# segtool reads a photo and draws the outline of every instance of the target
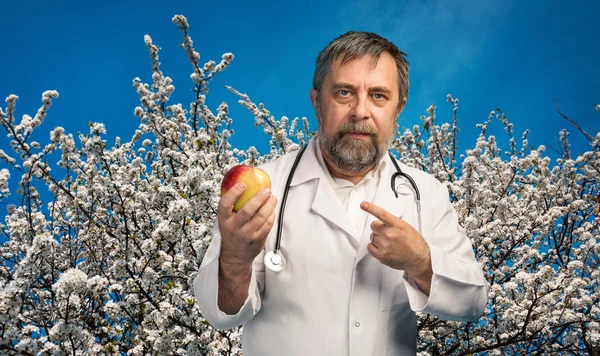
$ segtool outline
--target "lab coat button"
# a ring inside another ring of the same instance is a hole
[[[359,321],[358,323],[357,321],[355,324],[355,327],[359,327],[360,325]]]

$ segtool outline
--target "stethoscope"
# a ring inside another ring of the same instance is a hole
[[[294,161],[288,177],[286,183],[281,203],[278,220],[278,224],[276,236],[275,248],[264,256],[264,263],[267,268],[274,272],[281,272],[286,266],[286,260],[281,251],[281,235],[283,224],[283,219],[287,197],[293,176],[301,157],[308,145],[304,145],[299,152]],[[391,187],[397,199],[399,197],[395,187],[395,181],[398,176],[403,177],[408,180],[414,190],[415,194],[418,219],[418,230],[421,235],[421,214],[420,193],[414,179],[409,175],[403,172],[399,166],[391,152],[388,153],[397,171],[391,176]]]

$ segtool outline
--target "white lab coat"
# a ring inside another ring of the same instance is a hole
[[[244,325],[242,340],[243,356],[319,356],[412,355],[416,354],[417,332],[416,311],[426,312],[447,320],[470,321],[479,317],[487,304],[487,288],[480,264],[476,261],[470,241],[458,231],[457,215],[449,201],[447,189],[433,177],[419,170],[400,165],[402,170],[413,177],[421,193],[423,236],[430,246],[433,271],[430,296],[425,295],[403,272],[383,265],[368,253],[367,246],[370,240],[370,225],[374,218],[370,214],[361,237],[357,242],[352,224],[319,165],[316,156],[320,152],[313,138],[301,159],[292,181],[285,210],[281,247],[288,266],[278,274],[265,268],[263,262],[265,250],[255,259],[248,298],[237,315],[227,315],[217,308],[219,256],[221,239],[216,223],[212,242],[205,255],[194,284],[196,298],[203,315],[215,328],[226,329]],[[373,202],[417,228],[417,213],[414,193],[408,182],[402,178],[396,179],[398,198],[392,193],[390,180],[395,168],[386,154],[386,160]],[[273,194],[278,197],[277,214],[287,178],[297,151],[261,166],[271,177]],[[266,252],[274,249],[277,227],[277,221],[266,241]]]

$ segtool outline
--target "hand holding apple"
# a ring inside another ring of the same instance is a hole
[[[260,253],[264,246],[268,235],[275,221],[275,208],[277,204],[277,199],[271,195],[270,186],[270,178],[264,171],[258,168],[239,165],[231,169],[225,176],[221,188],[222,197],[219,203],[218,220],[221,237],[221,243],[220,266],[222,273],[231,276],[244,276],[250,273],[254,258]]]

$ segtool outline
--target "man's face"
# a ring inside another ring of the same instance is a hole
[[[315,90],[311,88],[311,99],[317,115],[322,150],[334,164],[345,171],[358,172],[374,166],[391,144],[397,130],[396,121],[405,104],[405,99],[400,103],[396,66],[393,57],[387,53],[382,53],[376,65],[373,65],[373,57],[367,56],[341,64],[341,57],[332,63],[330,70],[323,83],[319,101]]]

